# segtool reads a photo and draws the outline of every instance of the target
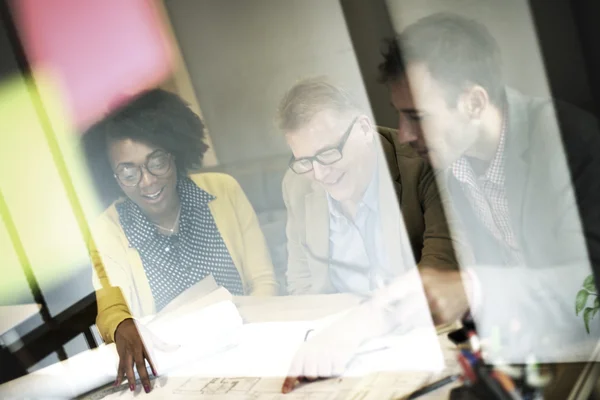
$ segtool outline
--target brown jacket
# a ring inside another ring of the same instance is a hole
[[[401,209],[415,259],[420,266],[429,266],[449,268],[458,268],[458,262],[454,252],[454,245],[447,222],[433,171],[429,164],[424,160],[407,144],[397,144],[396,139],[396,130],[382,127],[378,127],[383,151],[386,157],[391,178]]]
[[[381,164],[379,188],[381,223],[385,240],[385,248],[392,263],[406,264],[415,260],[406,260],[406,254],[412,253],[420,266],[429,266],[443,268],[458,268],[452,242],[432,170],[426,162],[418,156],[409,145],[396,145],[394,129],[378,128],[382,149],[388,165]],[[329,265],[322,259],[327,259],[329,254],[329,213],[326,193],[320,186],[303,177],[288,171],[283,181],[283,195],[288,214],[286,230],[288,242],[288,268],[287,273],[288,293],[296,294],[330,293],[335,291],[329,280]],[[409,241],[400,229],[403,219]],[[398,209],[398,202],[402,211],[402,218]],[[395,195],[399,201],[390,201]]]

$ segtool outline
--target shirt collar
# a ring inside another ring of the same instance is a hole
[[[116,205],[121,225],[126,234],[130,243],[130,247],[139,248],[141,244],[155,237],[158,233],[157,229],[141,210],[138,205],[128,198]],[[179,195],[181,204],[180,225],[180,230],[183,230],[188,221],[188,216],[192,214],[198,206],[205,206],[216,198],[215,196],[198,187],[192,180],[187,177],[179,177],[176,188]]]
[[[495,154],[483,177],[483,179],[499,185],[503,185],[505,181],[504,165],[505,163],[505,153],[506,133],[508,122],[508,116],[507,107],[503,106],[503,119],[499,143]],[[459,181],[465,183],[470,181],[470,177],[474,174],[467,157],[462,156],[451,165],[450,169],[454,177]]]

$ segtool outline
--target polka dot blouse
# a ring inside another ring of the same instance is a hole
[[[162,235],[134,202],[129,199],[116,205],[122,227],[129,242],[129,246],[137,250],[141,258],[153,295],[157,312],[163,308],[178,295],[211,273],[218,284],[226,288],[234,295],[243,295],[243,287],[241,279],[211,213],[208,205],[215,197],[200,188],[188,178],[179,178],[177,189],[182,207],[180,217],[179,232],[170,236]]]

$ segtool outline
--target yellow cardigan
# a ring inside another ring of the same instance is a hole
[[[129,247],[129,242],[120,224],[115,205],[120,199],[109,207],[99,218],[94,227],[95,250],[92,250],[92,260],[94,267],[93,281],[97,296],[98,313],[96,323],[102,337],[106,343],[114,342],[114,333],[117,327],[123,320],[134,317],[138,318],[156,313],[154,301],[146,274],[137,250]],[[210,211],[240,275],[246,294],[261,296],[276,295],[278,286],[266,243],[253,208],[235,179],[227,175],[218,173],[203,173],[189,176],[198,186],[216,198],[209,203]]]

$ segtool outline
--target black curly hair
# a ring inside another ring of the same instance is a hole
[[[126,105],[95,124],[83,136],[83,148],[89,168],[102,201],[106,205],[113,201],[122,194],[120,189],[113,176],[113,172],[108,159],[107,148],[108,139],[129,139],[159,147],[164,149],[175,157],[175,164],[180,175],[185,175],[190,171],[201,167],[204,155],[208,149],[205,139],[204,125],[201,120],[178,95],[161,89],[153,89],[142,93]]]

